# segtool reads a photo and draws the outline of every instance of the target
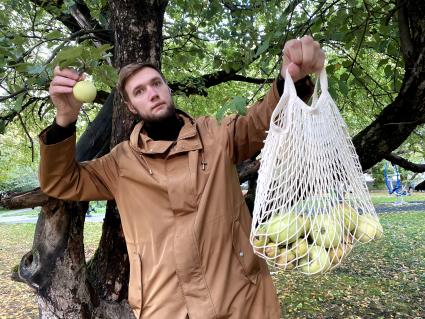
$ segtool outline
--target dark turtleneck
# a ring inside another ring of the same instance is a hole
[[[149,137],[154,140],[160,140],[173,141],[177,140],[180,131],[184,124],[184,120],[179,117],[177,113],[173,113],[172,115],[160,121],[156,122],[145,122],[143,127]]]

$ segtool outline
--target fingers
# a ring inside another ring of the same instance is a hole
[[[316,42],[314,42],[312,38],[308,36],[304,36],[306,37],[301,38],[300,43],[301,41],[303,59],[301,63],[301,65],[304,70],[311,70],[315,62],[315,59],[316,49],[320,49],[320,45]]]
[[[296,81],[312,73],[319,73],[324,66],[325,55],[318,42],[314,40],[311,36],[305,36],[300,39],[294,39],[287,42],[284,47],[283,61],[281,73],[284,78],[287,69],[294,81]]]
[[[68,68],[60,69],[59,65],[54,68],[54,76],[59,76],[68,78],[76,80],[78,80],[80,76],[80,74],[76,71]]]
[[[285,44],[284,49],[284,58],[290,61],[291,62],[299,65],[302,64],[303,58],[302,45],[300,40],[296,39],[292,39]]]
[[[84,79],[86,77],[82,74],[80,74],[74,70],[67,68],[61,69],[57,65],[54,70],[54,76],[50,84],[49,93],[55,95],[53,94],[71,93],[74,85],[79,81]]]

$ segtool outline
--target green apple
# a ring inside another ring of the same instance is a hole
[[[306,255],[308,250],[308,242],[306,238],[298,238],[296,242],[292,243],[290,246],[290,250],[294,253],[297,258],[300,258]]]
[[[326,247],[324,248],[337,247],[342,240],[343,228],[341,224],[335,216],[331,215],[320,214],[315,216],[312,222],[310,236],[314,243],[321,246]]]
[[[377,218],[371,215],[366,214],[364,215],[359,215],[358,225],[356,230],[354,236],[359,242],[364,243],[368,242],[372,240],[381,238],[383,234],[383,230]]]
[[[344,222],[344,229],[346,233],[353,232],[357,226],[358,222],[358,217],[359,215],[355,209],[348,205],[348,204],[344,203],[337,206],[336,209],[338,209],[342,211]]]
[[[284,214],[277,214],[272,217],[266,227],[268,233],[271,240],[277,244],[282,245],[288,245],[293,242],[297,240],[297,238],[301,236],[304,231],[302,225],[304,221],[295,214],[291,212],[288,212]]]
[[[268,239],[266,235],[261,235],[254,237],[253,244],[253,246],[256,251],[260,253],[264,253],[265,246],[267,245],[268,241]]]
[[[330,260],[332,265],[335,265],[340,263],[344,254],[344,250],[343,246],[339,246],[335,248],[330,247],[328,252]]]
[[[97,92],[96,88],[92,82],[88,81],[78,81],[73,88],[73,94],[76,100],[77,100],[82,103],[86,103],[93,102],[96,96]]]
[[[315,245],[309,246],[308,256],[303,258],[299,260],[298,264],[302,272],[309,275],[320,273],[328,270],[331,266],[330,259],[328,253],[324,247]]]
[[[302,219],[303,231],[306,236],[309,234],[311,227],[310,217],[306,215],[299,215],[299,218]]]
[[[287,266],[292,263],[295,259],[296,258],[295,254],[291,251],[286,249],[281,249],[275,261],[275,263],[279,266],[283,268],[288,269]]]
[[[370,215],[366,215],[370,222],[374,224],[376,227],[376,232],[374,238],[374,239],[378,239],[382,238],[383,234],[383,228],[377,216]]]

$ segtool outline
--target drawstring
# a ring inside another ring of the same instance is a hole
[[[205,161],[204,152],[204,147],[201,135],[199,131],[198,130],[197,126],[195,126],[198,134],[201,146],[201,166],[202,166],[201,168],[204,172],[205,170],[206,165],[207,167],[207,162]]]
[[[140,156],[148,168],[149,170],[149,174],[152,175],[153,175],[153,172],[150,166],[147,161],[144,157],[142,153],[140,153]]]
[[[201,162],[202,170],[205,171],[205,166],[206,168],[207,162],[205,160],[203,150],[201,150]]]

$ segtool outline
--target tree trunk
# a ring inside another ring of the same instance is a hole
[[[83,236],[84,218],[88,203],[65,202],[49,198],[43,207],[37,225],[32,249],[22,259],[19,269],[19,276],[37,290],[40,318],[129,318],[134,317],[126,301],[128,289],[128,276],[129,270],[128,257],[118,212],[114,202],[108,202],[100,244],[92,260],[87,265],[84,256]],[[162,25],[167,1],[141,1],[129,0],[125,1],[111,0],[109,4],[111,15],[111,28],[114,32],[115,49],[114,66],[118,68],[128,63],[136,61],[149,62],[159,66],[162,47]],[[117,95],[107,101],[103,113],[99,114],[97,123],[92,123],[88,130],[90,138],[79,141],[77,159],[81,161],[90,159],[105,153],[105,137],[98,133],[111,131],[97,129],[103,115],[107,114],[107,106],[113,101],[112,134],[110,141],[112,147],[128,137],[136,120],[132,114],[123,106],[119,96]]]

